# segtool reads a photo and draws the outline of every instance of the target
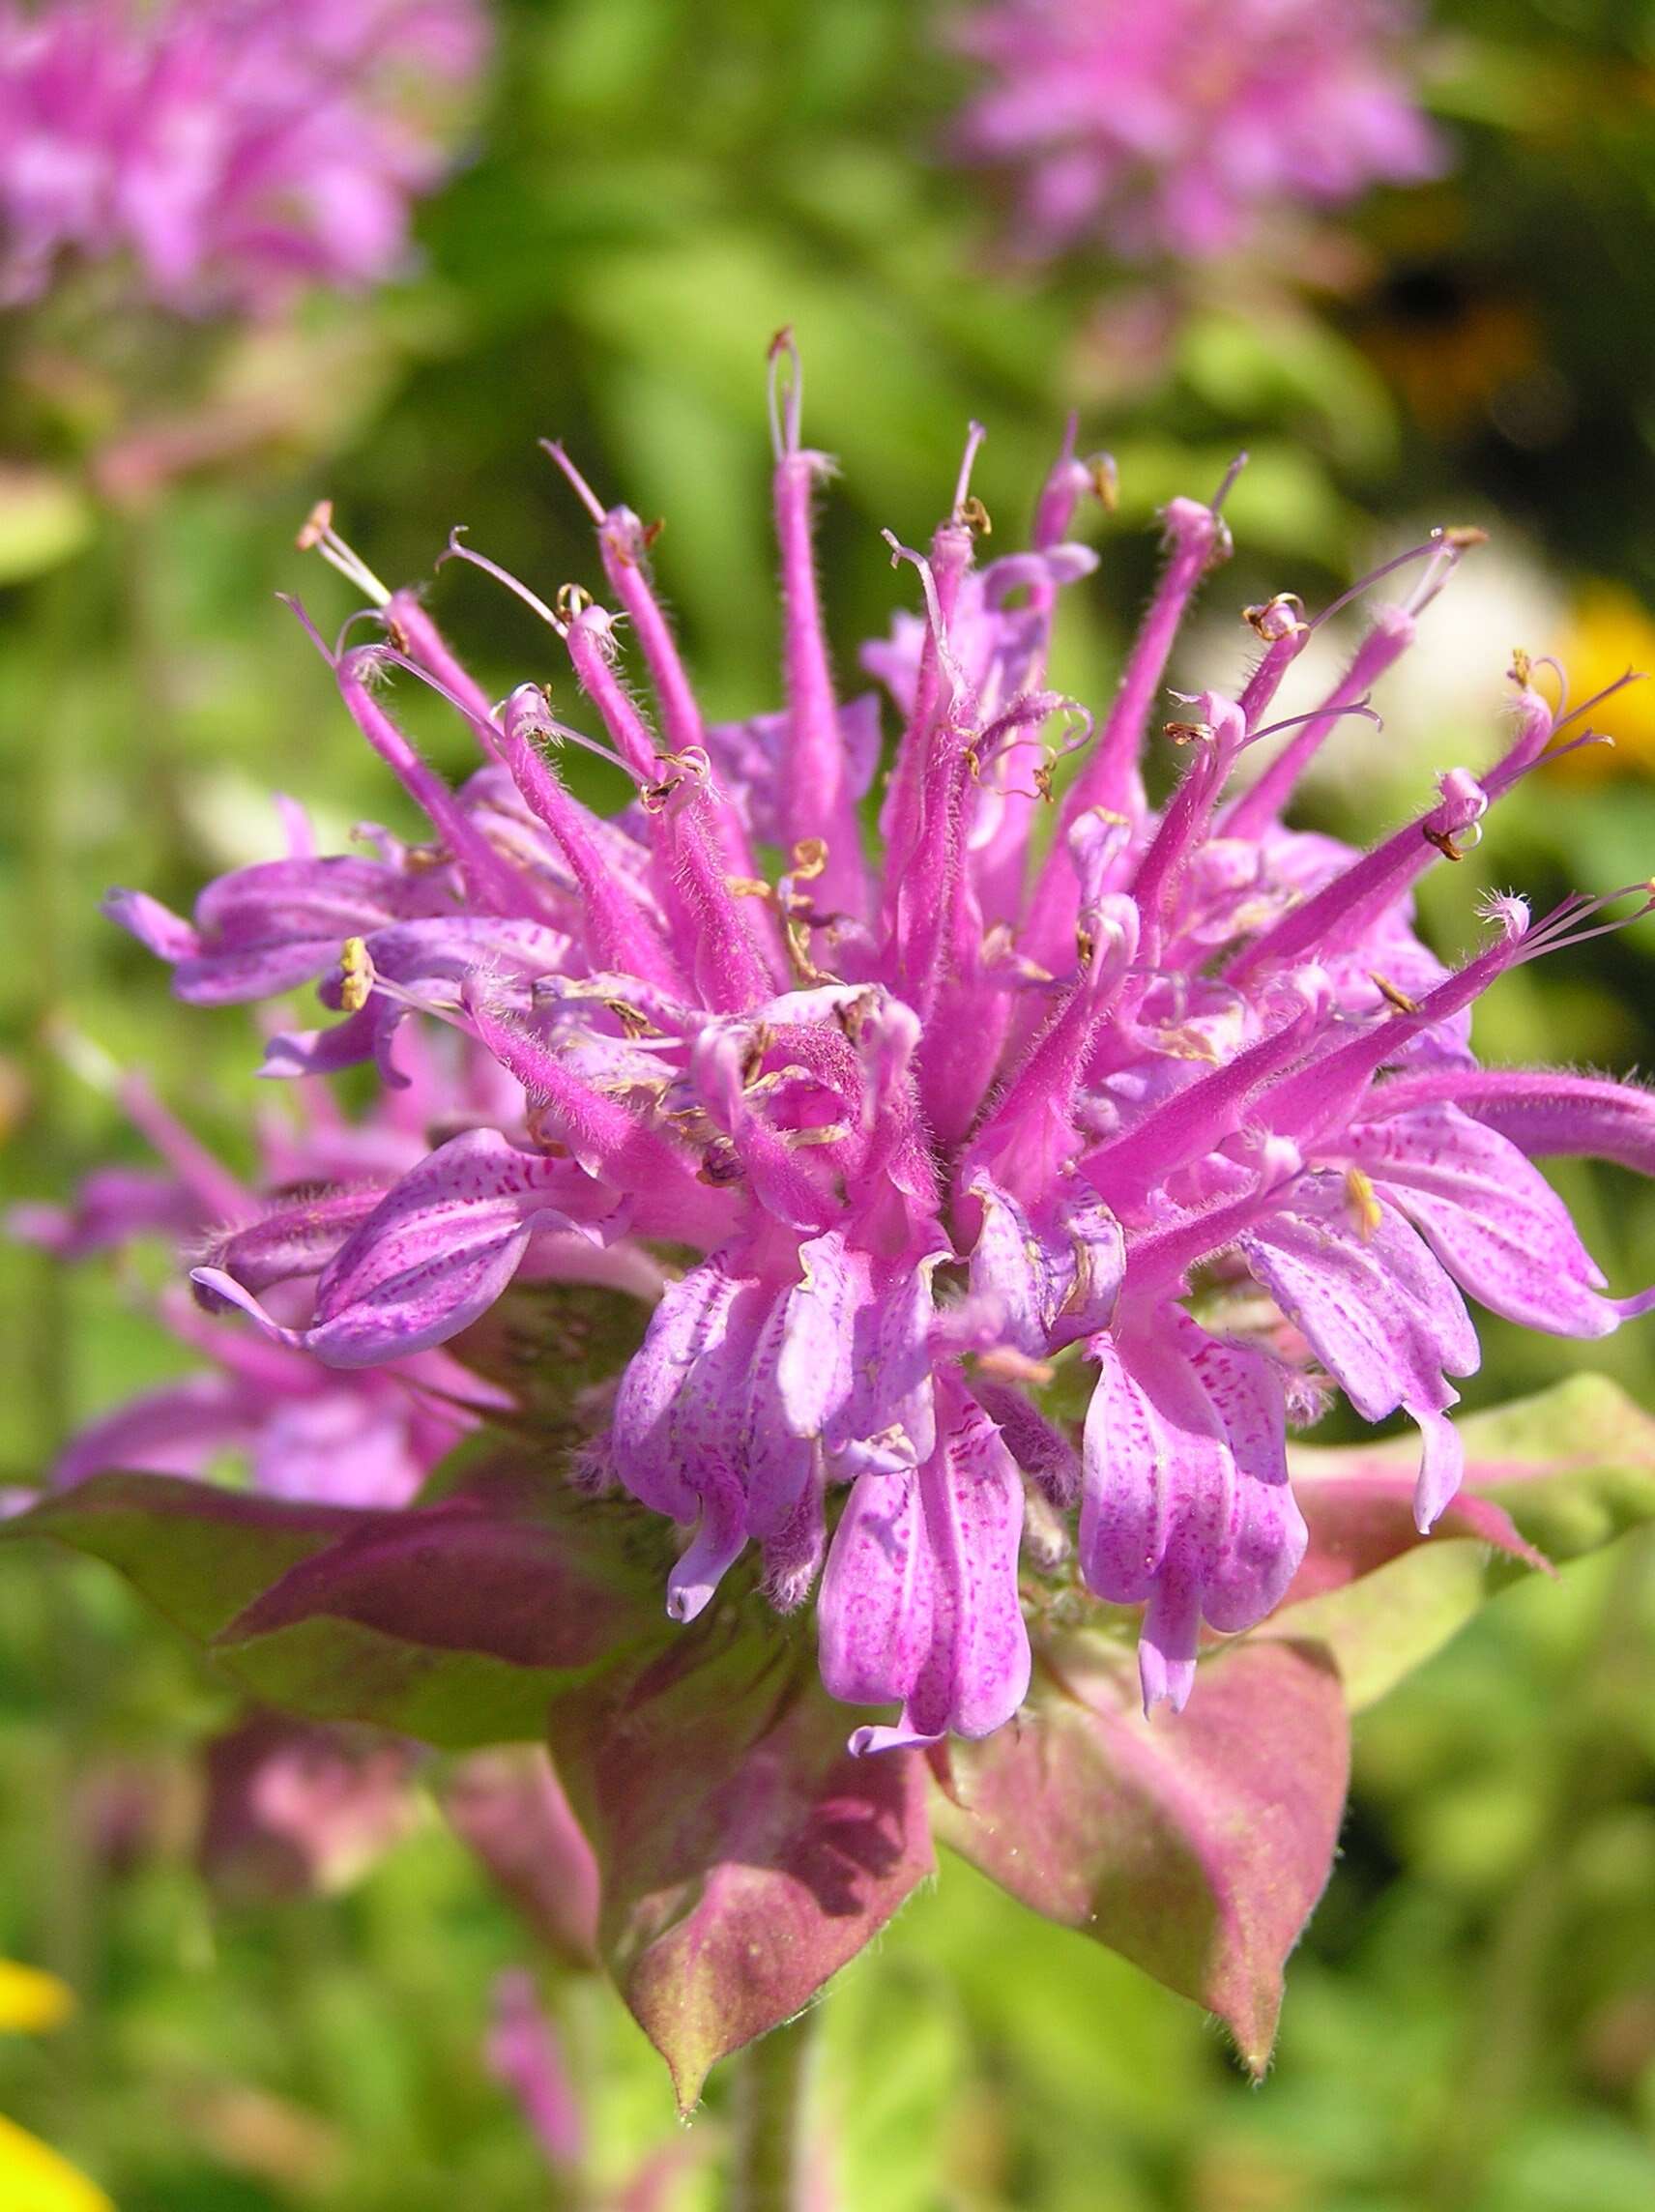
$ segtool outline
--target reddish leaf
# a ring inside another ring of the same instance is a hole
[[[42,1531],[117,1565],[157,1608],[209,1646],[218,1664],[262,1703],[315,1719],[366,1721],[450,1748],[540,1738],[552,1690],[671,1640],[663,1600],[671,1539],[660,1520],[622,1501],[583,1499],[514,1445],[464,1454],[461,1482],[437,1503],[394,1512],[290,1505],[179,1478],[149,1475],[100,1476],[0,1526],[6,1539]]]
[[[477,1855],[533,1931],[567,1965],[591,1967],[597,1963],[598,1870],[544,1749],[538,1746],[515,1746],[478,1754],[459,1762],[442,1791],[443,1810],[457,1835]]]
[[[1203,1662],[1187,1711],[1143,1717],[1135,1671],[1119,1645],[1083,1633],[1049,1650],[1027,1715],[981,1743],[949,1745],[949,1785],[934,1801],[935,1833],[1026,1905],[1114,1948],[1169,1987],[1219,2015],[1256,2075],[1267,2061],[1282,1998],[1283,1967],[1330,1873],[1348,1778],[1350,1738],[1338,1675],[1320,1649],[1282,1644],[1234,1644]]]
[[[171,1475],[117,1472],[98,1475],[0,1523],[0,1538],[15,1539],[42,1533],[116,1566],[168,1618],[192,1637],[208,1639],[289,1567],[332,1543],[363,1517],[349,1508],[272,1500]]]
[[[1577,1556],[1655,1516],[1655,1421],[1606,1378],[1583,1374],[1532,1397],[1467,1417],[1459,1424],[1466,1457],[1463,1492],[1437,1525],[1438,1538],[1471,1537],[1531,1569]],[[1297,1603],[1374,1571],[1420,1542],[1410,1510],[1418,1442],[1408,1436],[1339,1449],[1295,1448],[1292,1456],[1294,1487],[1312,1532],[1309,1552],[1285,1602]]]
[[[620,1653],[640,1637],[665,1635],[661,1549],[634,1539],[653,1534],[636,1511],[579,1497],[524,1467],[508,1451],[470,1472],[464,1487],[430,1507],[361,1514],[336,1541],[281,1575],[219,1633],[226,1651],[321,1615],[349,1620],[435,1651],[476,1650],[523,1668],[576,1671]]]
[[[552,1703],[552,1753],[597,1854],[602,1885],[599,1947],[629,2006],[670,2067],[682,2110],[693,2106],[713,2062],[796,2014],[879,1930],[934,1864],[926,1824],[923,1764],[911,1753],[854,1760],[847,1752],[848,1713],[820,1691],[810,1642],[740,1622],[734,1607],[682,1632],[655,1661]]]
[[[1409,1442],[1403,1453],[1384,1457],[1384,1447],[1357,1447],[1350,1451],[1304,1451],[1292,1454],[1293,1488],[1310,1532],[1306,1555],[1282,1603],[1287,1607],[1365,1576],[1423,1542],[1412,1514],[1418,1446]],[[1440,1516],[1432,1534],[1437,1541],[1468,1537],[1535,1569],[1551,1571],[1551,1561],[1524,1538],[1505,1508],[1466,1488]],[[1477,1470],[1466,1470],[1474,1482]]]

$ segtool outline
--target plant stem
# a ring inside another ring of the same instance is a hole
[[[805,2125],[811,2054],[816,2039],[818,2010],[814,2008],[744,2048],[735,2061],[734,2154],[731,2212],[803,2212],[810,2199],[807,2166],[810,2143]]]

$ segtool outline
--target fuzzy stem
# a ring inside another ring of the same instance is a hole
[[[815,2197],[807,2172],[809,2139],[805,2126],[811,2061],[819,2014],[814,2008],[744,2048],[735,2059],[734,2148],[730,2212],[803,2212]]]

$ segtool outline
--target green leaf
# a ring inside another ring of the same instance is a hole
[[[1252,1636],[1313,1640],[1325,1644],[1338,1662],[1352,1710],[1372,1703],[1449,1640],[1492,1594],[1522,1574],[1579,1557],[1655,1518],[1655,1422],[1608,1378],[1586,1375],[1460,1423],[1466,1458],[1464,1491],[1429,1539],[1417,1537],[1410,1507],[1419,1446],[1412,1435],[1340,1450],[1296,1449],[1292,1456],[1294,1486],[1311,1530],[1311,1548],[1284,1605]]]
[[[1327,1656],[1311,1645],[1259,1643],[1230,1644],[1204,1662],[1186,1712],[1144,1717],[1133,1661],[1116,1643],[1084,1631],[1047,1647],[1027,1712],[987,1740],[948,1746],[948,1781],[933,1806],[934,1832],[1026,1906],[1116,1950],[1175,1991],[1218,2014],[1255,2075],[1266,2064],[1282,1998],[1283,1967],[1330,1872],[1349,1772],[1349,1732],[1339,1679]]]

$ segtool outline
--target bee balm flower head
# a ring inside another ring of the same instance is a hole
[[[1288,594],[1246,612],[1256,653],[1241,685],[1157,708],[1180,618],[1229,550],[1222,493],[1166,509],[1164,572],[1102,715],[1052,689],[1046,660],[1058,599],[1094,566],[1070,524],[1109,473],[1064,443],[1025,550],[982,564],[970,443],[953,498],[925,550],[892,545],[917,604],[862,655],[894,701],[900,727],[872,822],[879,706],[840,696],[823,631],[809,519],[824,462],[804,443],[797,356],[784,333],[771,360],[783,703],[737,726],[705,721],[652,587],[645,529],[552,452],[594,518],[606,593],[518,591],[546,622],[553,674],[492,703],[463,670],[417,596],[383,589],[319,513],[305,534],[369,600],[381,640],[319,645],[349,714],[430,824],[418,847],[376,832],[372,858],[288,857],[219,879],[189,921],[130,891],[109,910],[173,966],[180,994],[209,1004],[318,982],[338,1022],[275,1038],[265,1071],[293,1076],[371,1061],[394,1086],[406,1022],[448,1023],[507,1078],[514,1107],[438,1142],[364,1214],[266,1220],[256,1250],[224,1249],[194,1279],[209,1305],[241,1307],[271,1341],[347,1370],[406,1357],[454,1336],[551,1244],[645,1289],[663,1247],[673,1268],[580,1464],[682,1530],[665,1603],[688,1620],[748,1553],[778,1607],[816,1603],[823,1679],[838,1698],[897,1712],[856,1732],[861,1751],[993,1732],[1016,1710],[1030,1679],[1028,1611],[1060,1594],[1142,1607],[1145,1697],[1186,1700],[1203,1630],[1241,1631],[1280,1600],[1306,1545],[1285,1444],[1338,1387],[1370,1421],[1406,1412],[1420,1433],[1416,1515],[1429,1528],[1460,1480],[1455,1384],[1479,1359],[1466,1296],[1525,1325],[1593,1337],[1653,1301],[1611,1296],[1530,1153],[1590,1150],[1655,1165],[1655,1116],[1646,1093],[1589,1078],[1477,1067],[1466,1037],[1473,1001],[1510,968],[1614,923],[1582,898],[1540,919],[1501,899],[1481,950],[1446,966],[1412,932],[1412,885],[1458,859],[1547,748],[1584,741],[1582,713],[1554,714],[1520,666],[1506,750],[1480,779],[1453,769],[1416,818],[1365,854],[1288,828],[1282,811],[1318,746],[1397,659],[1476,534],[1438,531],[1359,589],[1389,585],[1347,671],[1313,712],[1280,718],[1272,703],[1315,625]],[[440,691],[475,735],[481,765],[457,791],[430,771],[391,711],[392,680]],[[610,819],[578,800],[564,771],[575,744],[602,751],[633,794]],[[1179,770],[1165,805],[1147,802],[1141,763],[1162,721]],[[563,718],[577,692],[600,738]]]
[[[986,82],[964,111],[957,138],[966,157],[1021,170],[1020,241],[1036,257],[1066,249],[1098,231],[1126,255],[1199,260],[1243,243],[1265,212],[1285,205],[1344,203],[1378,182],[1415,183],[1439,168],[1442,149],[1420,114],[1404,63],[1410,17],[1385,0],[1326,7],[1310,0],[1169,0],[1150,8],[1126,0],[994,0],[958,20],[955,42],[984,69]]]
[[[487,35],[477,0],[63,0],[33,9],[8,0],[0,9],[0,303],[24,303],[46,289],[64,259],[130,261],[152,299],[181,312],[268,311],[307,284],[356,288],[387,277],[405,255],[410,201],[432,188],[447,167],[438,118],[479,69]]]

